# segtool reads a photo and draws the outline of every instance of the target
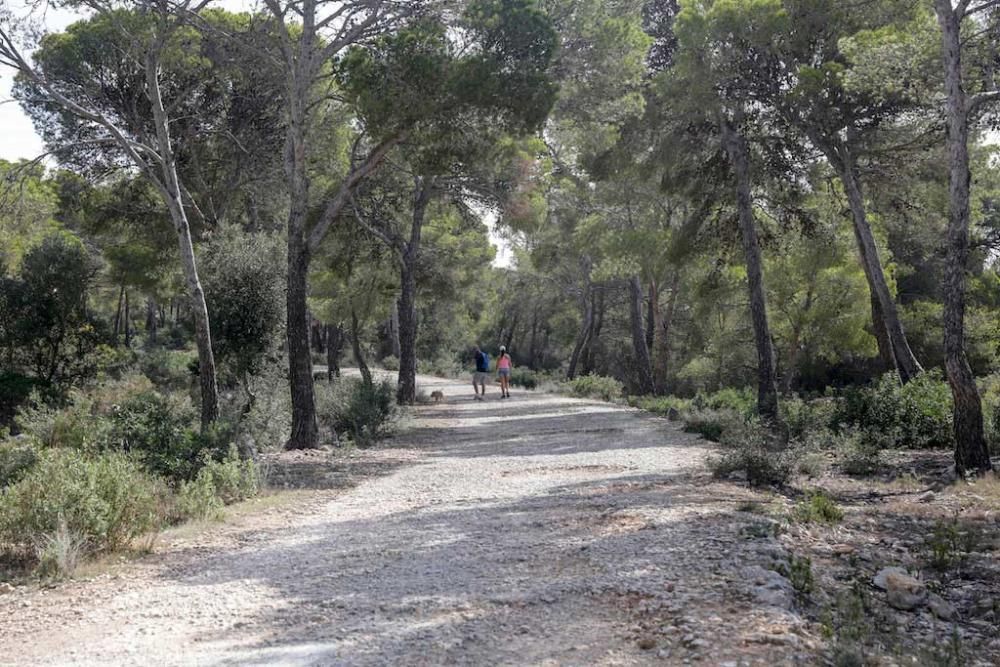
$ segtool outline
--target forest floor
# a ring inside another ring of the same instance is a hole
[[[674,664],[748,665],[820,664],[833,655],[831,631],[841,636],[840,655],[858,646],[879,647],[881,664],[923,664],[913,643],[941,630],[934,616],[923,607],[903,612],[888,607],[869,579],[883,565],[903,565],[926,528],[895,515],[901,502],[954,510],[948,490],[927,492],[925,482],[887,485],[892,497],[847,482],[831,491],[853,503],[839,526],[792,525],[783,520],[795,498],[711,479],[704,464],[711,448],[672,422],[619,406],[522,391],[503,401],[493,386],[485,402],[473,401],[468,385],[420,377],[422,390],[441,389],[447,400],[418,408],[394,437],[369,450],[286,453],[275,458],[271,478],[274,484],[311,488],[273,495],[237,509],[225,523],[167,531],[153,553],[52,587],[23,586],[0,593],[0,664],[232,665],[428,665],[451,664],[578,665]],[[1000,582],[965,549],[960,563],[970,595],[935,588],[952,601],[959,624],[944,633],[969,664],[997,664],[1000,644],[988,630]],[[861,614],[839,596],[858,587],[863,582]],[[871,637],[889,626],[900,629],[897,644]],[[996,529],[996,514],[986,513],[983,531]],[[975,547],[996,561],[996,544]],[[813,563],[813,574],[804,582],[802,562]]]

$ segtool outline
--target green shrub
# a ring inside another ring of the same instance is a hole
[[[211,475],[199,475],[195,479],[182,482],[178,489],[173,516],[174,521],[180,521],[194,519],[211,520],[221,518],[224,507],[222,499],[217,495]]]
[[[710,460],[708,465],[716,477],[725,477],[735,472],[744,472],[747,480],[752,486],[784,485],[791,475],[793,455],[784,444],[781,439],[760,423],[756,421],[748,421],[739,426],[727,429],[723,432],[722,444],[729,449],[721,455]]]
[[[691,408],[681,413],[681,417],[685,424],[684,428],[686,432],[696,433],[713,442],[720,442],[727,430],[740,428],[746,420],[741,414],[729,409],[722,409],[718,410]]]
[[[822,490],[817,490],[809,493],[805,499],[797,503],[792,513],[793,518],[797,521],[804,523],[813,523],[834,524],[840,522],[843,518],[843,512],[832,498]]]
[[[153,349],[139,356],[138,364],[141,371],[155,386],[163,391],[186,391],[190,386],[194,378],[190,367],[192,360],[196,358],[195,353],[185,350]]]
[[[671,414],[671,410],[681,413],[690,409],[691,405],[691,400],[679,398],[672,396],[630,396],[627,400],[629,405],[652,413],[666,416]]]
[[[705,393],[699,392],[691,402],[692,408],[712,410],[730,410],[748,418],[754,415],[756,410],[756,396],[750,388],[725,388],[713,393]]]
[[[514,368],[511,373],[510,380],[510,385],[530,390],[537,389],[539,382],[539,378],[537,373],[529,369]]]
[[[110,424],[99,414],[100,409],[93,397],[76,390],[69,392],[68,403],[60,407],[47,405],[36,392],[18,412],[15,422],[22,432],[43,447],[52,448],[69,448],[88,451],[95,451],[103,447],[109,438]]]
[[[133,452],[149,471],[176,481],[193,479],[201,466],[204,442],[193,433],[196,416],[194,408],[186,398],[175,395],[165,395],[155,391],[148,391],[129,398],[114,410],[111,418],[112,428],[109,446],[128,452]]]
[[[14,438],[0,444],[0,489],[17,483],[34,465],[38,459],[38,453],[36,449],[24,443],[20,443]]]
[[[175,509],[175,519],[212,519],[220,517],[223,506],[251,498],[259,494],[262,484],[260,472],[256,464],[251,460],[241,460],[233,447],[223,460],[214,460],[206,454],[204,462],[196,477],[192,480],[182,482],[178,491]]]
[[[852,429],[842,433],[837,442],[838,454],[843,472],[849,475],[865,476],[877,473],[883,466],[882,454],[883,444],[878,435],[870,431]],[[892,438],[890,433],[886,438]]]
[[[834,423],[858,428],[879,433],[887,437],[888,441],[898,447],[921,448],[950,445],[952,441],[952,406],[950,390],[936,369],[924,373],[904,385],[900,385],[898,377],[895,373],[886,374],[873,386],[847,389],[844,393],[834,417]]]
[[[830,428],[833,422],[837,407],[835,401],[828,399],[820,399],[807,401],[797,398],[789,398],[780,402],[780,417],[790,440],[802,440],[817,432],[822,432]]]
[[[565,382],[564,385],[570,394],[577,397],[594,398],[606,401],[611,401],[622,397],[624,385],[614,378],[591,374],[585,376],[581,376]]]
[[[398,357],[391,355],[385,357],[381,360],[381,364],[384,369],[390,371],[398,371],[400,367],[400,362]]]
[[[339,436],[348,436],[358,446],[369,446],[387,434],[396,414],[395,389],[391,381],[366,383],[362,380],[354,378],[342,378],[332,383],[317,386],[317,405],[320,421]]]
[[[259,494],[261,487],[261,479],[258,467],[253,460],[241,460],[233,447],[222,461],[212,460],[206,456],[205,464],[198,473],[198,477],[210,477],[216,495],[225,504],[230,504],[248,499]]]
[[[92,456],[74,450],[60,449],[41,452],[38,461],[21,480],[6,489],[0,499],[0,537],[10,544],[42,549],[64,521],[66,530],[86,540],[93,551],[113,551],[126,545],[130,540],[159,526],[161,518],[159,506],[160,485],[137,462],[119,452]]]
[[[8,425],[12,422],[19,408],[27,401],[33,390],[37,389],[37,381],[30,377],[16,373],[0,373],[0,426]]]

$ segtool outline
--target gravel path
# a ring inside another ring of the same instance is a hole
[[[421,377],[423,390],[443,389],[446,401],[421,408],[404,431],[369,456],[385,461],[381,476],[370,476],[352,489],[317,492],[292,510],[271,510],[164,545],[159,553],[120,568],[119,572],[46,590],[24,590],[0,597],[0,664],[230,665],[383,665],[496,664],[526,665],[711,664],[793,664],[813,661],[815,640],[791,607],[785,585],[754,564],[775,556],[773,541],[748,539],[741,532],[750,519],[735,509],[749,492],[712,482],[703,471],[706,452],[699,441],[668,422],[614,406],[522,391],[503,402],[493,387],[486,402],[473,402],[467,386]]]

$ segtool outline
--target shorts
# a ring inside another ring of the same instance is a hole
[[[473,375],[473,383],[478,384],[485,385],[487,380],[488,372],[476,371]]]
[[[510,377],[511,373],[511,369],[507,368],[503,368],[505,369],[500,369],[498,370],[498,374],[503,377]]]

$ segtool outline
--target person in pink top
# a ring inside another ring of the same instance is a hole
[[[500,346],[499,352],[500,352],[496,365],[501,387],[502,394],[501,398],[510,398],[509,385],[512,367],[511,357],[507,352],[505,346]]]

